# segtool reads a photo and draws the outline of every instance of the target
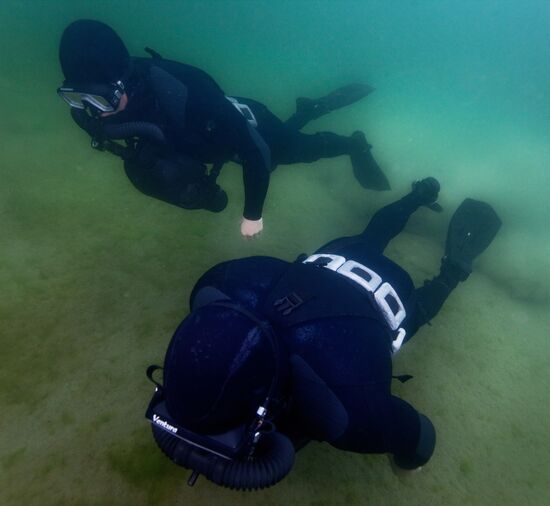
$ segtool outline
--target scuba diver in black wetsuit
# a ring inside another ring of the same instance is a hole
[[[188,209],[204,208],[216,212],[223,210],[228,198],[215,181],[224,162],[231,160],[242,163],[245,197],[241,233],[250,238],[263,229],[262,213],[271,171],[279,164],[306,162],[347,154],[351,158],[354,174],[362,186],[377,190],[389,190],[389,183],[374,159],[363,132],[356,132],[348,138],[324,131],[310,136],[299,132],[306,123],[336,109],[354,102],[367,95],[373,89],[366,85],[352,85],[344,87],[318,100],[298,98],[296,112],[285,124],[259,102],[239,97],[228,97],[208,74],[191,66],[163,59],[154,51],[147,49],[153,59],[132,58],[118,35],[108,26],[97,21],[79,20],[66,27],[60,42],[59,57],[65,80],[57,92],[71,107],[72,116],[78,125],[91,135],[93,147],[108,150],[124,158],[126,173],[134,185],[146,194]],[[208,174],[206,163],[214,164]]]
[[[420,327],[434,318],[453,289],[471,273],[473,260],[490,245],[502,222],[487,203],[466,199],[453,215],[448,230],[445,252],[439,274],[416,290],[407,272],[382,254],[390,240],[404,228],[411,214],[421,206],[434,207],[440,184],[432,177],[414,183],[411,193],[378,211],[360,235],[333,240],[308,257],[304,256],[292,263],[270,257],[250,257],[221,263],[208,270],[195,285],[190,300],[191,312],[175,331],[165,356],[162,386],[152,378],[157,366],[151,366],[146,373],[158,386],[146,412],[157,444],[172,461],[194,471],[188,483],[193,484],[200,473],[221,486],[245,490],[267,487],[280,481],[291,469],[296,451],[310,440],[326,441],[338,449],[363,453],[390,453],[393,466],[405,470],[416,470],[428,462],[435,448],[435,428],[427,417],[391,393],[392,356]]]

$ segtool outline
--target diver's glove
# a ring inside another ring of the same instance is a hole
[[[241,232],[242,236],[248,239],[253,238],[257,236],[262,232],[263,228],[263,219],[261,218],[258,220],[249,220],[243,217],[241,223]]]

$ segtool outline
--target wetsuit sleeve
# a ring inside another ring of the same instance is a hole
[[[392,395],[384,409],[386,416],[381,418],[384,422],[380,428],[387,447],[386,450],[393,454],[397,465],[402,468],[410,470],[418,468],[428,462],[432,455],[435,447],[436,435],[434,426],[427,417],[417,412],[410,404]]]
[[[244,149],[239,153],[243,161],[243,177],[245,197],[245,202],[243,212],[243,217],[252,220],[257,220],[262,217],[263,207],[269,185],[270,167],[271,164],[269,147],[254,128],[247,123],[248,135],[242,143]]]
[[[245,200],[243,215],[246,219],[257,220],[261,218],[268,187],[271,167],[271,157],[270,150],[267,144],[258,132],[223,95],[221,100],[217,100],[216,114],[215,121],[220,134],[224,137],[224,144],[234,153],[242,163]]]

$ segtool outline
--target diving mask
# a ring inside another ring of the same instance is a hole
[[[57,94],[71,107],[79,109],[84,109],[89,106],[102,113],[117,111],[121,99],[125,92],[125,87],[121,80],[109,85],[93,84],[78,86],[79,85],[71,86],[69,82],[57,89]]]

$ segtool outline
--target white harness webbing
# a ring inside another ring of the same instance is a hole
[[[232,97],[226,96],[226,99],[238,110],[253,127],[257,127],[258,125],[256,118],[252,111],[248,105],[239,103],[236,99]]]
[[[327,260],[328,262],[322,266],[346,277],[373,295],[377,306],[382,314],[385,321],[392,331],[398,332],[392,342],[392,350],[395,354],[400,348],[406,335],[406,331],[400,325],[406,317],[406,312],[403,304],[395,290],[388,282],[384,282],[380,276],[374,271],[363,265],[353,260],[347,260],[342,256],[330,254],[315,254],[304,260],[303,263],[311,263],[321,260]],[[388,300],[392,300],[397,307],[396,312],[392,308]]]

